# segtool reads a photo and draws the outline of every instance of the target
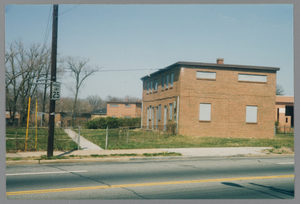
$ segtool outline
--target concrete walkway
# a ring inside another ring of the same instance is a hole
[[[174,152],[181,153],[182,156],[191,157],[209,157],[243,156],[271,156],[272,154],[263,153],[262,150],[267,149],[273,149],[270,147],[228,147],[226,148],[177,148],[155,149],[134,149],[112,150],[79,150],[65,151],[67,152],[61,151],[54,151],[53,154],[55,156],[63,156],[76,155],[89,156],[92,154],[106,155],[115,154],[138,154],[151,153]],[[48,153],[45,151],[31,151],[27,152],[6,153],[6,157],[26,157],[31,156],[38,157],[42,155],[46,155]]]
[[[262,150],[267,149],[272,149],[272,147],[225,147],[221,148],[173,148],[159,149],[161,150],[171,152],[175,152],[180,153],[185,156],[208,156],[206,157],[213,156],[224,156],[249,155],[247,156],[254,155],[266,155],[266,153],[262,153]]]
[[[85,137],[80,136],[79,144],[82,150],[103,150],[102,148],[91,142],[84,138]],[[64,130],[68,135],[68,136],[72,138],[72,140],[78,144],[78,135],[77,133],[70,129],[64,129]]]

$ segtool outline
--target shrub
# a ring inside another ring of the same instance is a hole
[[[84,123],[84,127],[88,129],[106,129],[107,127],[111,129],[122,127],[140,127],[141,123],[141,118],[117,118],[109,117],[103,118],[105,117],[99,117],[101,118],[96,118],[92,120],[90,120]]]

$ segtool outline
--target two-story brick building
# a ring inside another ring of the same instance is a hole
[[[224,137],[270,138],[274,137],[274,123],[276,87],[276,72],[280,69],[275,67],[267,67],[223,64],[223,58],[219,58],[216,63],[178,62],[142,78],[143,84],[142,125],[149,129],[164,128],[171,121],[177,123],[177,133],[184,135]]]
[[[130,118],[141,117],[141,105],[142,103],[140,101],[136,102],[125,101],[123,102],[107,102],[107,116],[110,117],[121,117]]]

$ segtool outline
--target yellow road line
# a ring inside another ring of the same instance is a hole
[[[8,192],[7,191],[6,196],[17,195],[32,194],[47,193],[62,192],[75,191],[90,190],[107,189],[114,188],[135,187],[139,187],[163,185],[187,184],[193,183],[197,183],[218,182],[231,181],[242,180],[246,180],[263,179],[284,178],[290,178],[295,176],[293,175],[278,175],[276,176],[270,176],[250,177],[246,177],[228,178],[212,179],[196,180],[178,181],[162,182],[148,183],[128,184],[115,185],[107,186],[98,186],[84,187],[66,188],[54,189],[36,190],[26,191]]]

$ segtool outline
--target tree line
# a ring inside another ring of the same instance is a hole
[[[35,101],[38,100],[38,112],[46,113],[49,111],[50,85],[51,63],[51,48],[47,46],[38,44],[32,44],[26,47],[22,41],[16,41],[7,45],[5,51],[5,80],[6,102],[6,109],[9,113],[9,118],[8,125],[13,125],[15,120],[16,113],[19,113],[20,117],[20,125],[25,125],[27,121],[28,111],[28,106],[29,96],[31,99],[31,110],[35,111]],[[78,113],[85,113],[106,107],[106,101],[125,101],[125,97],[132,101],[138,100],[138,98],[126,96],[123,98],[109,96],[105,99],[101,99],[98,95],[93,95],[83,99],[79,99],[78,94],[80,88],[85,80],[99,70],[97,67],[90,67],[88,64],[89,60],[71,56],[63,57],[59,55],[57,62],[57,76],[56,80],[59,81],[68,72],[75,82],[73,86],[68,88],[73,93],[74,97],[70,98],[66,97],[61,97],[59,101],[56,102],[56,111],[60,111],[71,112],[72,117]]]

